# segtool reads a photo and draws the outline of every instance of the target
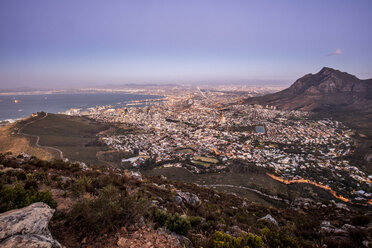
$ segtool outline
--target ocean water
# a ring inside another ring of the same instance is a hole
[[[128,94],[116,93],[88,93],[84,94],[78,93],[80,94],[51,94],[29,95],[0,95],[0,121],[17,119],[29,116],[33,113],[42,111],[50,113],[56,113],[64,111],[71,108],[83,108],[83,109],[91,107],[107,105],[112,105],[116,107],[124,106],[134,100],[157,99],[163,98],[161,96],[153,95]]]

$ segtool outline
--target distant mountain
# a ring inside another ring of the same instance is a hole
[[[365,80],[361,80],[353,75],[330,68],[325,67],[315,74],[308,74],[295,81],[290,87],[282,91],[260,97],[246,99],[245,103],[252,104],[259,104],[276,106],[281,109],[294,110],[302,110],[306,111],[343,113],[353,111],[372,113],[372,79]]]
[[[140,84],[131,83],[127,84],[108,84],[100,86],[95,87],[95,88],[112,89],[125,89],[129,88],[133,89],[140,88],[140,89],[147,88],[167,88],[176,87],[180,87],[180,85],[178,84]]]
[[[7,92],[29,92],[41,90],[42,89],[37,88],[27,87],[16,87],[14,88],[0,88],[0,93]]]

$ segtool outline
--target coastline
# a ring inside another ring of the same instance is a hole
[[[149,95],[153,95],[148,92],[152,90],[140,89],[106,89],[88,88],[90,89],[64,90],[46,90],[24,91],[9,91],[1,92],[0,90],[0,96],[26,95],[39,95],[58,94],[98,94],[102,93],[117,94],[128,94]]]
[[[154,101],[158,101],[166,98],[166,95],[145,93],[142,91],[141,93],[133,92],[106,91],[102,92],[93,91],[79,92],[48,92],[45,91],[41,92],[18,92],[14,94],[10,92],[6,93],[0,93],[0,97],[8,97],[7,102],[0,100],[0,103],[6,103],[5,105],[0,104],[0,127],[29,117],[32,113],[41,112],[46,112],[58,114],[66,111],[72,108],[78,108],[85,109],[98,106],[107,106],[111,105],[116,107],[121,105],[124,106],[137,106],[143,103],[148,103]],[[68,100],[64,101],[47,103],[39,99],[37,101],[40,106],[38,108],[30,103],[20,101],[20,104],[16,98],[23,96],[27,97],[38,96],[44,97],[45,101],[51,96],[59,96],[61,95],[67,95],[71,97],[81,97],[81,101],[75,104]],[[83,96],[92,96],[93,94],[104,98],[105,103],[95,102],[94,99],[87,99],[84,102]],[[111,95],[122,96],[128,95],[130,99],[112,99]],[[22,104],[30,109],[22,109]],[[13,111],[9,110],[10,107],[14,107]],[[20,115],[16,115],[19,111]],[[13,100],[15,105],[12,104]],[[134,98],[140,98],[138,99],[132,99]],[[8,113],[4,112],[8,111]]]

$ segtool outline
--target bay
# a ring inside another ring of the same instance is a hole
[[[34,113],[43,111],[50,113],[56,113],[65,111],[71,108],[80,108],[84,109],[97,106],[113,105],[113,107],[123,107],[132,101],[151,99],[159,99],[163,96],[153,95],[132,94],[116,93],[59,93],[55,94],[24,95],[0,95],[0,121],[7,120],[13,120],[26,117]]]

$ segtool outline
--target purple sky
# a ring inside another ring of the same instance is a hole
[[[2,0],[0,4],[0,88],[5,88],[26,86],[33,87],[56,87],[89,86],[118,83],[199,83],[203,82],[236,83],[273,81],[290,83],[305,74],[318,72],[323,66],[333,67],[354,74],[360,78],[372,78],[372,1],[368,0],[301,1],[295,0],[268,1],[260,0],[176,0],[159,1],[145,0],[22,0]]]

